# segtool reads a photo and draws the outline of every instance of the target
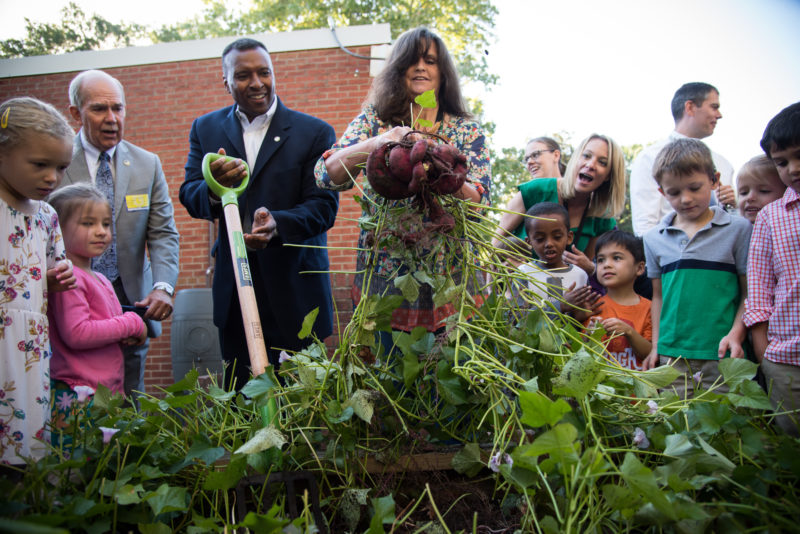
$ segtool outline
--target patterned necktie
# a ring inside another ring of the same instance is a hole
[[[117,266],[116,243],[116,233],[114,221],[114,185],[113,178],[110,166],[110,157],[107,152],[101,152],[99,159],[99,166],[97,171],[95,183],[97,187],[105,196],[111,206],[112,230],[112,241],[110,245],[103,254],[97,257],[92,259],[92,269],[101,273],[112,282],[116,280],[119,276],[119,272]]]

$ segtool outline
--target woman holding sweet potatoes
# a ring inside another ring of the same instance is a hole
[[[318,161],[315,171],[318,187],[336,190],[351,189],[372,152],[401,144],[409,145],[421,139],[431,139],[431,145],[445,141],[454,146],[465,160],[466,180],[451,195],[476,204],[489,204],[490,172],[489,154],[483,131],[466,110],[453,60],[441,39],[427,28],[416,28],[403,34],[398,38],[382,71],[374,80],[364,108],[350,124],[341,139]],[[428,257],[425,268],[443,278],[448,277],[457,285],[461,283],[447,241],[454,242],[451,233],[437,231],[431,227],[432,209],[417,223],[415,218],[420,202],[418,196],[394,199],[379,195],[367,181],[363,181],[362,221],[369,220],[384,202],[388,202],[389,211],[396,216],[380,235],[363,223],[358,246],[357,269],[352,292],[354,302],[358,303],[364,295],[406,295],[396,283],[397,279],[421,269],[414,258]],[[434,305],[435,288],[428,283],[420,283],[418,298],[413,301],[405,300],[392,314],[391,329],[409,332],[419,325],[434,333],[442,328],[444,319],[455,312],[452,302]],[[414,102],[416,97],[432,90],[435,95],[435,107],[424,107]],[[386,246],[393,236],[402,241],[403,247]]]

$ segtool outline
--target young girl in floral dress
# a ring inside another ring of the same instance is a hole
[[[65,118],[50,105],[31,98],[15,98],[0,104],[0,243],[0,462],[7,464],[23,464],[27,458],[37,459],[46,453],[46,424],[49,418],[50,388],[49,366],[50,362],[49,326],[46,313],[48,291],[71,289],[75,284],[71,262],[67,261],[56,214],[43,200],[56,188],[71,160],[74,133]]]

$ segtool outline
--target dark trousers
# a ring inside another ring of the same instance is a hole
[[[240,390],[251,377],[251,368],[238,293],[234,293],[231,297],[230,315],[224,328],[219,328],[219,337],[222,356],[225,363],[224,378],[224,384],[227,389]],[[263,286],[257,278],[254,282],[254,288],[269,364],[277,370],[279,366],[279,358],[281,350],[296,351],[300,350],[307,345],[309,341],[297,339],[298,332],[279,332],[275,327],[276,323],[273,315],[268,306],[269,298]],[[250,255],[249,260],[251,272],[260,272],[257,267],[257,259]]]

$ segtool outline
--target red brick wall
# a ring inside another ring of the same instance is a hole
[[[177,226],[181,236],[180,273],[177,289],[205,287],[208,262],[208,222],[191,219],[178,200],[178,191],[184,175],[183,168],[188,150],[188,135],[192,120],[199,115],[231,104],[232,100],[223,87],[220,59],[210,59],[150,65],[105,69],[125,86],[127,109],[124,138],[160,156],[175,207]],[[332,125],[339,137],[351,119],[358,113],[371,82],[368,62],[331,49],[272,54],[276,77],[277,93],[288,107],[319,117]],[[76,72],[0,79],[0,102],[15,96],[32,96],[51,103],[68,115],[68,84]],[[171,323],[166,321],[162,336],[152,343],[147,362],[145,381],[149,390],[156,385],[163,386],[172,383],[170,345]],[[339,214],[335,227],[329,233],[329,245],[334,246],[355,246],[358,230],[354,221],[361,215],[349,192],[341,196]],[[351,275],[333,274],[332,281],[341,326],[349,320],[352,310],[349,294]],[[355,254],[346,251],[330,251],[331,271],[353,271],[355,266]],[[353,52],[369,56],[369,47],[355,47]],[[337,341],[334,335],[328,342],[331,347]]]

